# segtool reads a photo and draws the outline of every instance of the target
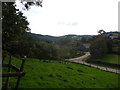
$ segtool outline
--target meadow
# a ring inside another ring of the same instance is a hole
[[[26,73],[26,75],[22,78],[20,83],[19,88],[116,88],[119,86],[118,83],[118,74],[113,73],[100,70],[99,70],[95,68],[90,67],[83,65],[75,63],[69,62],[49,60],[45,60],[33,59],[27,58],[26,61],[25,65],[24,70]],[[16,58],[12,57],[12,63],[19,67],[20,63],[20,62],[21,61]],[[14,87],[16,80],[16,78],[10,78],[10,86],[13,87]],[[3,85],[4,83],[5,77],[4,79],[3,77]],[[6,60],[7,62],[7,59]]]
[[[120,55],[112,54],[108,54],[98,59],[96,59],[94,60],[101,61],[107,63],[116,64],[120,64],[119,57],[120,59]],[[115,67],[107,65],[105,65],[98,63],[92,63],[91,61],[91,63],[96,65],[110,68],[115,69],[119,69],[120,71],[120,67]],[[87,59],[91,58],[89,57],[91,56],[84,58],[83,61],[87,61]]]
[[[110,54],[108,54],[99,59],[98,60],[109,63],[118,64],[120,64],[119,57],[120,59],[120,55]]]

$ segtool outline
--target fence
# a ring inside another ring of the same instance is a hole
[[[92,63],[104,65],[114,67],[120,68],[120,64],[115,64],[104,62],[91,59],[89,59],[88,58],[87,63]]]
[[[25,74],[25,72],[23,72],[25,62],[25,58],[22,58],[22,62],[20,68],[21,69],[19,69],[11,63],[11,59],[12,61],[11,56],[9,56],[8,64],[3,64],[5,62],[2,61],[2,68],[3,68],[7,67],[8,69],[6,73],[2,73],[1,77],[2,75],[2,78],[6,78],[4,77],[8,78],[6,79],[6,83],[4,87],[2,87],[8,89],[9,87],[9,81],[10,77],[18,77],[17,80],[15,87],[15,90],[17,90],[20,82],[22,76],[23,77]],[[15,70],[15,72],[11,72],[11,69]]]

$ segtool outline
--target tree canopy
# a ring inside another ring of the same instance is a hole
[[[101,33],[96,36],[91,40],[90,51],[92,57],[95,58],[99,58],[105,55],[106,54],[110,53],[114,53],[118,54],[119,52],[119,45],[120,41],[118,37],[119,36],[119,32],[116,32],[116,34],[107,33],[103,30],[99,30],[98,33]]]
[[[17,42],[19,41],[16,39],[15,39],[17,35],[23,34],[23,33],[31,31],[30,30],[29,26],[28,28],[29,22],[28,23],[27,19],[24,15],[23,17],[23,13],[20,11],[18,10],[20,9],[16,9],[16,5],[15,2],[2,2],[2,43],[3,43],[2,47],[3,47],[2,49],[9,52],[10,54],[11,52],[7,49],[9,48]],[[21,0],[21,2],[25,8],[26,9],[28,10],[30,7],[30,6],[34,5],[43,7],[42,6],[42,1],[38,0],[34,0],[33,2],[24,2],[27,0]],[[14,41],[16,40],[16,42],[12,42]]]
[[[93,58],[98,58],[106,54],[108,49],[107,44],[107,39],[106,35],[102,34],[103,35],[98,35],[96,38],[95,36],[91,42],[90,48],[90,52]]]

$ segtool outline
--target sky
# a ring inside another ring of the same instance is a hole
[[[33,33],[45,35],[59,36],[71,34],[82,35],[94,35],[98,34],[97,32],[102,29],[106,31],[106,32],[111,31],[118,31],[118,3],[120,0],[43,0],[43,4],[42,2],[43,7],[33,6],[32,6],[30,10],[26,11],[23,11],[24,15],[25,16],[26,16],[29,23],[30,23],[29,27],[31,28],[31,32]],[[21,6],[19,2],[18,4],[17,4],[21,11]]]

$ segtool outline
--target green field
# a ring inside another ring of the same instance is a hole
[[[120,59],[120,55],[110,54],[108,54],[99,59],[97,60],[109,63],[118,64],[120,64],[119,57]]]
[[[90,67],[79,64],[67,62],[58,61],[54,61],[48,62],[50,61],[45,61],[37,59],[26,59],[26,63],[24,69],[24,70],[26,73],[26,75],[21,79],[20,88],[117,88],[119,86],[118,83],[118,74],[113,73],[100,70]],[[10,78],[10,86],[13,87],[14,87],[15,81],[17,79],[13,78]],[[18,59],[14,58],[12,58],[13,63],[19,66],[20,63]],[[4,84],[4,80],[6,79],[3,79],[3,86]]]

